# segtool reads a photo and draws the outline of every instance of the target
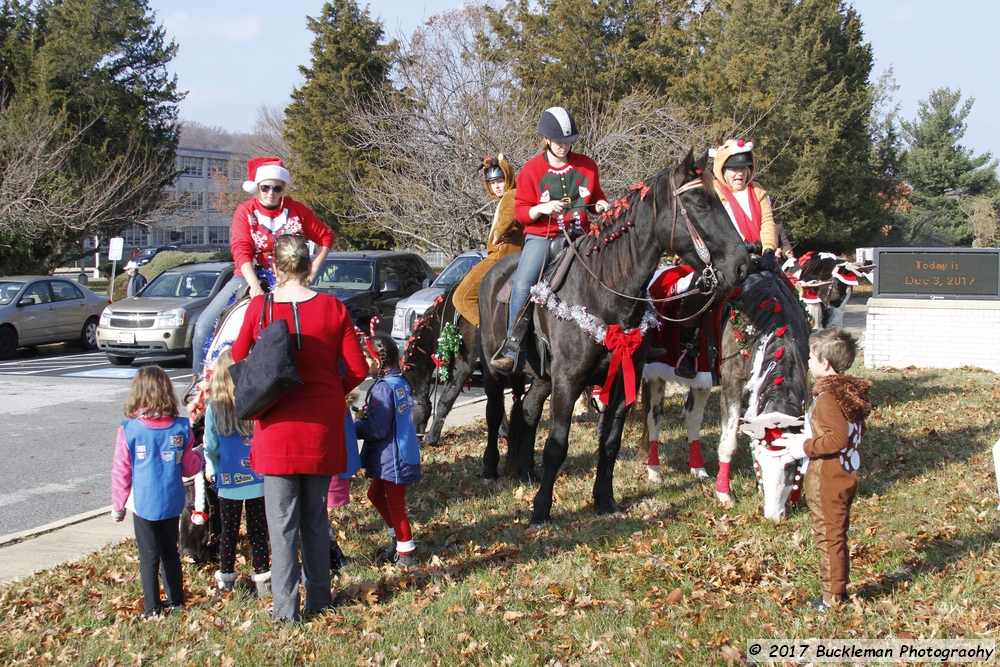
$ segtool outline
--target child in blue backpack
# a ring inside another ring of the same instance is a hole
[[[145,617],[157,616],[184,605],[182,574],[178,545],[179,518],[185,507],[184,477],[201,473],[203,462],[202,454],[195,449],[189,419],[179,416],[178,404],[170,379],[158,365],[143,366],[136,372],[123,410],[128,419],[121,423],[113,456],[112,483],[113,519],[123,521],[127,508],[133,511],[134,529],[139,555]],[[160,598],[159,575],[162,567],[163,585],[167,598],[166,605]]]
[[[213,363],[210,384],[210,401],[206,408],[204,443],[206,462],[206,476],[215,479],[220,502],[221,529],[220,540],[220,568],[215,574],[218,590],[222,592],[232,591],[237,575],[235,571],[236,547],[240,532],[241,516],[245,508],[247,530],[246,535],[251,547],[253,573],[252,578],[256,585],[258,597],[264,598],[269,594],[271,576],[268,531],[264,499],[263,476],[255,473],[250,466],[250,452],[253,435],[253,422],[237,419],[235,404],[235,388],[229,369],[234,364],[230,348],[225,348]]]
[[[365,440],[360,462],[366,467],[366,476],[371,480],[367,496],[387,524],[389,535],[395,542],[379,557],[382,562],[394,561],[400,567],[414,567],[418,564],[415,545],[405,506],[406,486],[421,480],[419,444],[411,418],[413,400],[410,387],[399,367],[399,353],[395,342],[386,334],[377,334],[371,338],[370,376],[377,380],[369,390],[365,405],[358,413],[354,424],[358,438]]]

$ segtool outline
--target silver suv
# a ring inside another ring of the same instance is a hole
[[[106,307],[101,315],[97,333],[98,348],[106,352],[110,364],[129,366],[137,356],[184,354],[190,365],[194,326],[198,317],[233,274],[233,262],[192,262],[168,269],[157,276],[136,296],[124,299]]]
[[[476,250],[464,253],[455,258],[442,272],[429,287],[423,289],[402,300],[397,303],[392,323],[391,335],[402,355],[407,340],[411,336],[415,322],[428,313],[432,307],[435,300],[460,282],[472,268],[486,256],[485,250]]]

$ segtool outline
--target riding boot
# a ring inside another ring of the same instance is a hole
[[[675,369],[675,374],[679,377],[687,379],[694,379],[697,375],[696,362],[699,346],[698,331],[698,327],[689,327],[681,325],[679,329],[680,358]]]
[[[523,340],[531,323],[533,303],[529,301],[518,314],[510,333],[498,352],[490,362],[490,367],[497,372],[507,375],[520,373],[519,362]]]

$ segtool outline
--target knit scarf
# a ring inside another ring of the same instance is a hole
[[[749,203],[751,210],[751,214],[749,218],[732,192],[721,179],[716,179],[716,184],[720,189],[730,205],[730,211],[745,242],[759,242],[762,218],[761,209],[752,184],[747,185]]]

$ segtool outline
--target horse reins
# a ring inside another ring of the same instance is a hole
[[[714,303],[717,293],[718,279],[711,260],[711,254],[704,240],[691,221],[688,213],[683,204],[679,202],[679,194],[704,187],[703,181],[699,178],[682,185],[672,191],[673,214],[669,250],[674,253],[673,247],[679,207],[698,255],[705,265],[701,279],[708,288],[697,290],[701,293],[712,292],[712,298],[697,312],[678,320],[667,317],[657,312],[657,317],[667,321],[683,321],[701,315]],[[616,296],[632,301],[654,304],[670,302],[692,295],[687,293],[656,299],[649,297],[636,297],[619,292],[601,281],[581,255],[567,229],[563,226],[562,231],[568,242],[569,247],[583,266],[599,285]],[[658,214],[656,200],[656,188],[659,179],[658,175],[653,183],[653,215],[654,225]],[[672,181],[673,170],[667,180]]]

